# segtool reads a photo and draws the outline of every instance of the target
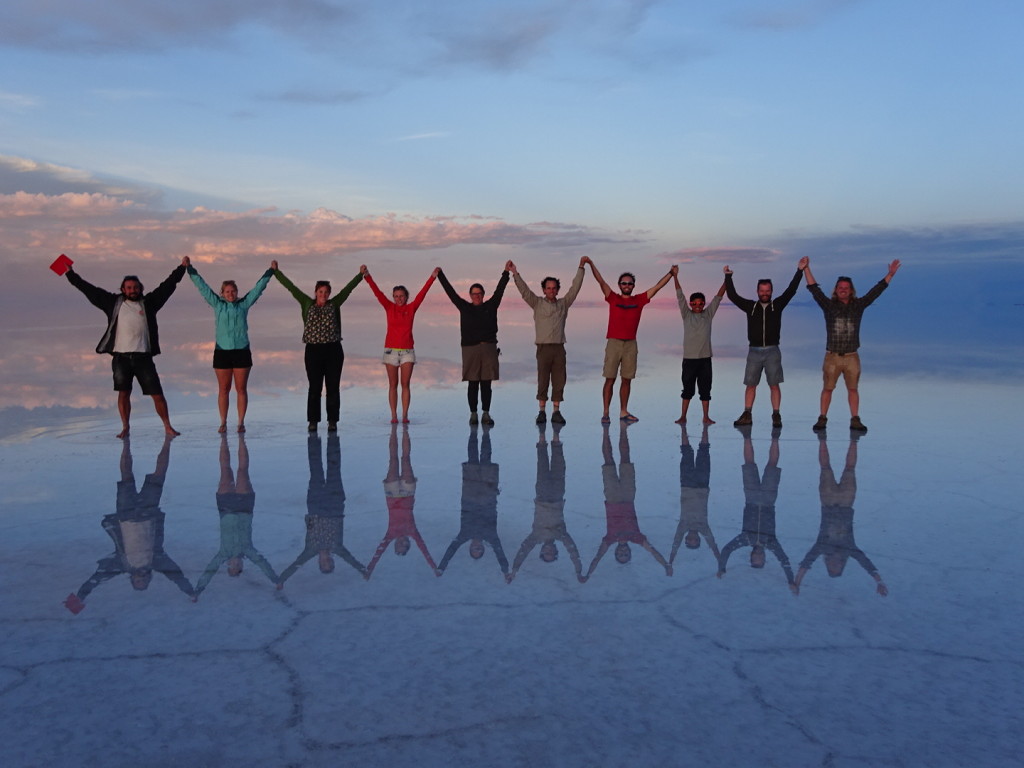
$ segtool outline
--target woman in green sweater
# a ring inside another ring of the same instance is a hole
[[[247,383],[252,365],[252,358],[248,336],[247,317],[248,311],[263,293],[273,273],[272,268],[267,270],[248,293],[239,298],[237,284],[232,280],[227,280],[222,283],[219,295],[215,293],[199,274],[187,257],[183,260],[192,281],[200,294],[213,309],[215,317],[215,342],[213,365],[218,383],[218,404],[220,419],[219,432],[225,434],[230,392],[233,384],[236,391],[239,433],[245,433],[244,422],[248,404]]]
[[[313,298],[304,294],[279,270],[277,262],[273,261],[271,265],[275,276],[300,304],[304,328],[302,340],[306,344],[304,359],[309,387],[307,401],[307,418],[309,431],[314,433],[321,418],[321,394],[326,385],[326,406],[329,432],[336,431],[340,413],[340,381],[344,358],[341,340],[340,306],[362,279],[362,273],[358,274],[335,296],[331,299],[331,284],[327,281],[316,281]]]

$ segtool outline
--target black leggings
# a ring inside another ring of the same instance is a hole
[[[468,382],[468,401],[471,412],[476,412],[478,404],[478,391],[483,411],[489,412],[492,396],[492,383],[489,379],[485,381],[472,381]]]
[[[309,387],[307,401],[307,421],[316,423],[321,420],[321,394],[326,388],[326,404],[327,418],[329,422],[338,422],[340,413],[340,381],[344,360],[344,354],[340,342],[307,344],[305,350],[305,365]]]

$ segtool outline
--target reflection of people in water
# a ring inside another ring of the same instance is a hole
[[[514,559],[512,571],[505,578],[510,583],[533,548],[540,544],[540,559],[548,564],[558,559],[557,542],[562,542],[573,564],[576,576],[582,584],[585,580],[582,571],[582,563],[576,544],[567,530],[564,517],[565,473],[566,469],[563,451],[563,445],[559,439],[558,425],[556,424],[550,446],[550,460],[548,453],[548,445],[542,428],[537,446],[537,463],[534,518],[532,531],[522,543]]]
[[[371,575],[388,545],[394,540],[395,555],[406,556],[411,548],[410,538],[415,541],[431,569],[437,575],[441,575],[417,528],[413,512],[417,479],[414,475],[411,463],[411,444],[408,429],[403,426],[401,459],[399,461],[397,425],[392,425],[389,443],[389,464],[387,476],[383,481],[389,518],[387,531],[367,567],[367,579]]]
[[[304,563],[317,556],[320,573],[329,574],[335,570],[335,563],[332,555],[337,555],[368,579],[368,571],[345,547],[343,541],[345,506],[345,494],[340,473],[340,443],[336,432],[328,435],[327,450],[327,470],[325,475],[321,449],[321,439],[313,433],[308,439],[309,484],[306,497],[307,511],[305,518],[306,533],[304,549],[292,564],[282,572],[278,585],[279,589]]]
[[[794,578],[789,560],[776,536],[776,503],[781,473],[778,466],[779,452],[778,430],[773,430],[769,452],[769,458],[763,474],[759,475],[750,434],[750,427],[740,427],[743,437],[743,458],[742,475],[745,500],[742,532],[724,547],[719,558],[718,577],[725,575],[728,559],[737,548],[751,546],[750,562],[751,568],[764,569],[767,549],[775,556],[783,570],[790,587],[795,590]]]
[[[705,422],[696,454],[690,444],[685,425],[682,427],[680,470],[680,516],[668,563],[673,564],[681,543],[685,540],[686,547],[690,549],[699,549],[703,537],[717,562],[720,554],[708,522],[708,501],[710,489],[709,484],[711,467],[708,434],[708,426]]]
[[[439,565],[438,572],[443,573],[454,554],[465,542],[470,541],[469,554],[476,561],[485,555],[485,542],[490,544],[503,574],[507,575],[510,569],[497,532],[497,499],[499,492],[499,465],[491,461],[490,429],[484,429],[482,441],[478,446],[477,428],[470,431],[467,448],[467,461],[462,464],[461,526],[458,535],[452,540]]]
[[[244,437],[238,435],[238,466],[237,475],[233,474],[226,434],[221,440],[219,457],[221,474],[216,496],[216,503],[220,518],[220,531],[221,545],[199,580],[196,587],[197,597],[205,589],[222,564],[227,563],[227,574],[232,577],[238,577],[243,571],[243,561],[246,557],[257,566],[272,583],[278,583],[278,577],[265,557],[255,549],[252,539],[252,531],[255,496],[249,477],[249,456]]]
[[[819,444],[819,463],[820,467],[819,490],[821,509],[821,521],[817,541],[801,562],[795,580],[796,587],[799,588],[807,572],[817,558],[823,555],[826,570],[830,577],[836,578],[842,575],[848,559],[852,556],[877,583],[876,592],[883,597],[888,594],[888,589],[870,559],[855,545],[853,528],[854,504],[857,489],[855,473],[857,458],[857,439],[851,440],[847,451],[844,469],[838,484],[832,469],[826,441],[823,434]]]
[[[630,460],[629,445],[626,425],[621,425],[619,443],[620,461],[617,472],[612,451],[609,428],[606,424],[603,429],[602,449],[604,460],[602,468],[605,501],[607,532],[588,570],[586,578],[590,578],[599,562],[611,545],[615,543],[615,560],[621,564],[630,562],[632,554],[629,544],[634,542],[647,550],[658,563],[664,567],[667,576],[672,576],[673,568],[650,543],[640,530],[635,507],[636,484],[634,467]]]
[[[124,439],[120,462],[121,480],[117,483],[116,512],[102,518],[101,526],[114,543],[114,550],[110,555],[98,561],[96,571],[74,594],[69,595],[65,602],[66,607],[75,614],[84,609],[87,596],[100,584],[122,574],[127,574],[134,590],[145,590],[149,587],[154,571],[162,574],[177,586],[182,592],[191,597],[195,594],[190,581],[184,575],[181,569],[163,550],[165,516],[159,505],[169,461],[171,436],[167,436],[157,458],[154,473],[146,475],[141,491],[137,491],[129,438]]]

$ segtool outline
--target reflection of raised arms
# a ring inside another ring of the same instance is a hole
[[[238,435],[238,462],[237,475],[232,473],[228,444],[226,435],[222,437],[219,455],[221,474],[216,496],[217,507],[220,520],[220,546],[197,583],[196,596],[202,593],[222,564],[227,562],[229,576],[239,576],[243,568],[243,559],[248,559],[259,568],[271,583],[277,584],[279,579],[273,568],[267,560],[255,547],[252,540],[253,517],[255,496],[249,476],[249,455],[244,436]]]
[[[576,544],[567,530],[564,518],[565,464],[562,443],[554,439],[550,446],[551,454],[549,462],[547,444],[542,438],[537,444],[537,471],[534,522],[532,531],[522,543],[514,559],[512,571],[506,577],[507,582],[511,582],[529,554],[537,545],[541,544],[540,560],[552,563],[558,558],[557,541],[562,543],[573,564],[576,577],[581,584],[585,581],[582,571],[582,563]]]
[[[229,575],[238,576],[242,569],[241,558],[248,559],[257,566],[271,583],[277,584],[280,580],[273,568],[264,556],[256,550],[251,541],[252,514],[248,513],[225,514],[221,518],[221,532],[222,542],[221,547],[211,560],[196,586],[196,598],[202,593],[222,565],[230,560],[238,560],[237,565],[229,565]]]
[[[283,571],[278,584],[279,588],[303,565],[315,556],[319,558],[320,569],[325,575],[334,571],[334,562],[330,555],[337,555],[366,578],[367,570],[344,546],[344,528],[345,494],[340,471],[340,443],[337,434],[332,434],[328,437],[327,452],[327,471],[324,473],[320,437],[312,434],[307,440],[307,452],[309,472],[309,482],[306,499],[307,511],[305,518],[306,535],[304,548],[293,563]]]
[[[673,572],[673,568],[655,548],[648,541],[645,536],[643,539],[635,542],[649,552],[653,557],[665,570],[667,576],[671,576]],[[586,574],[585,579],[589,579],[596,567],[607,551],[611,542],[603,540]]]
[[[625,426],[621,427],[619,439],[620,463],[616,472],[608,426],[603,429],[602,451],[603,455],[602,475],[604,489],[607,532],[587,572],[587,579],[591,576],[612,543],[616,545],[615,557],[618,562],[624,564],[630,561],[632,556],[629,544],[634,543],[644,547],[665,570],[667,576],[672,576],[673,568],[640,531],[635,505],[636,484],[634,467],[630,460],[629,442]]]
[[[497,530],[497,498],[499,494],[499,466],[491,461],[491,443],[489,430],[484,432],[482,445],[478,444],[477,431],[473,429],[467,443],[467,461],[462,464],[461,526],[458,534],[451,542],[438,567],[438,572],[443,573],[454,554],[467,541],[471,542],[469,553],[473,559],[481,559],[485,553],[484,543],[490,544],[503,574],[507,575],[509,571],[508,562],[503,550]]]
[[[103,518],[100,524],[115,546],[110,555],[97,561],[97,569],[79,588],[65,600],[66,607],[75,614],[85,608],[84,600],[100,584],[122,574],[128,574],[135,589],[144,590],[148,588],[153,572],[161,573],[190,598],[194,595],[193,587],[178,565],[164,550],[164,513],[158,508],[168,467],[171,438],[167,436],[158,455],[154,472],[146,476],[141,491],[136,491],[129,440],[124,440],[120,462],[120,481],[117,486],[116,512]]]
[[[744,532],[734,538],[723,548],[719,557],[719,567],[717,575],[720,579],[726,572],[727,561],[733,552],[738,548],[747,546],[754,547],[761,547],[769,551],[775,556],[783,570],[788,583],[791,587],[794,583],[794,577],[788,557],[775,537],[761,538],[754,534]]]
[[[414,475],[411,460],[411,441],[408,429],[403,429],[401,460],[398,449],[397,425],[392,425],[389,441],[389,463],[387,475],[383,481],[389,518],[388,528],[367,567],[367,579],[373,572],[377,563],[391,542],[395,541],[395,554],[405,556],[411,547],[410,540],[415,541],[430,568],[436,575],[440,575],[434,562],[417,528],[413,512],[417,479]]]
[[[819,446],[821,521],[817,540],[801,562],[795,580],[795,586],[798,591],[806,574],[818,557],[824,556],[825,568],[831,577],[840,577],[850,556],[854,558],[876,583],[876,592],[883,597],[888,594],[888,589],[871,560],[855,544],[853,525],[856,484],[855,472],[857,457],[857,441],[851,441],[848,448],[844,470],[838,484],[832,470],[826,441],[821,439]]]
[[[316,555],[321,560],[321,572],[326,573],[334,572],[333,562],[328,555],[337,555],[362,575],[364,579],[369,578],[369,572],[340,541],[330,542],[328,538],[331,531],[337,529],[336,539],[341,539],[341,528],[344,518],[332,517],[322,517],[307,515],[305,521],[307,533],[305,547],[292,564],[283,571],[278,580],[279,589],[302,566]]]
[[[673,564],[680,546],[685,538],[687,548],[699,549],[701,536],[703,536],[716,560],[721,556],[708,522],[708,500],[710,489],[710,451],[707,439],[707,425],[705,428],[695,456],[684,429],[682,437],[680,468],[680,516],[668,563]]]

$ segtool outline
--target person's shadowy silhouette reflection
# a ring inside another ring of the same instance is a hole
[[[514,559],[512,571],[505,578],[510,583],[533,548],[540,544],[540,558],[543,562],[551,563],[558,559],[558,542],[562,543],[573,564],[576,576],[582,584],[585,580],[582,571],[582,563],[576,544],[567,529],[564,517],[566,469],[562,442],[559,437],[559,425],[553,425],[553,433],[550,445],[546,442],[544,427],[541,427],[538,441],[536,445],[537,461],[533,529],[522,543]]]
[[[398,449],[398,425],[392,425],[389,443],[389,463],[387,475],[383,481],[388,511],[388,528],[367,567],[367,579],[371,575],[388,545],[394,540],[395,555],[406,556],[411,548],[411,540],[415,541],[430,568],[437,576],[441,575],[418,530],[414,516],[414,506],[417,480],[414,475],[411,463],[411,441],[407,425],[403,426],[401,460]]]
[[[800,587],[806,574],[816,559],[823,556],[826,570],[830,577],[836,578],[842,575],[849,557],[853,557],[875,581],[877,593],[883,597],[888,594],[888,588],[871,560],[855,544],[853,527],[854,505],[857,489],[855,472],[858,454],[858,440],[852,438],[847,449],[844,469],[838,484],[832,469],[825,433],[819,435],[819,492],[821,508],[821,519],[818,537],[814,545],[801,562],[795,580],[796,588]]]
[[[763,569],[766,561],[766,551],[770,551],[777,559],[784,572],[791,589],[796,590],[792,569],[788,558],[776,536],[776,504],[781,474],[778,464],[780,450],[777,430],[773,430],[769,451],[769,457],[763,473],[759,475],[754,456],[754,450],[751,438],[751,427],[737,427],[743,436],[743,459],[742,474],[745,502],[743,517],[742,532],[725,545],[719,558],[718,577],[722,577],[726,572],[726,565],[731,554],[740,547],[751,547],[750,560],[751,568]]]
[[[704,425],[696,453],[690,444],[685,424],[682,428],[680,451],[680,516],[668,563],[673,564],[680,546],[684,539],[687,549],[699,549],[703,537],[716,561],[720,554],[708,521],[708,507],[711,465],[708,435],[708,426]]]
[[[619,444],[620,462],[617,469],[614,461],[608,424],[603,427],[602,451],[604,462],[602,466],[607,532],[588,570],[586,578],[590,578],[596,567],[611,545],[615,544],[615,560],[621,564],[630,563],[632,553],[629,544],[634,543],[644,548],[665,570],[667,576],[672,576],[673,568],[651,544],[640,530],[635,507],[636,486],[634,466],[631,462],[627,429],[624,423],[620,428]]]
[[[267,559],[254,547],[252,536],[255,496],[249,476],[249,455],[244,436],[240,434],[238,438],[238,463],[237,474],[232,471],[227,435],[222,436],[219,453],[220,477],[216,495],[216,504],[220,520],[220,547],[198,581],[196,589],[197,596],[204,591],[222,564],[227,563],[227,574],[232,577],[239,577],[243,571],[243,559],[248,559],[260,569],[270,582],[275,584],[279,581],[277,575]]]
[[[133,588],[140,591],[148,589],[154,572],[162,573],[186,595],[194,599],[195,595],[192,585],[175,561],[163,549],[165,515],[159,506],[169,462],[172,437],[167,436],[156,459],[154,472],[145,476],[142,489],[137,491],[129,438],[124,438],[120,460],[120,480],[117,484],[115,513],[104,516],[100,524],[114,544],[114,552],[98,561],[96,570],[77,592],[67,596],[64,605],[75,615],[85,609],[85,599],[99,585],[121,574],[127,574]]]
[[[290,566],[282,572],[278,586],[282,588],[285,582],[303,565],[316,555],[320,572],[324,574],[332,573],[335,569],[334,555],[339,556],[365,578],[369,576],[367,569],[351,554],[344,544],[345,493],[340,470],[340,442],[337,433],[330,433],[327,438],[326,461],[326,474],[322,457],[321,438],[314,433],[308,437],[307,448],[309,472],[309,483],[306,497],[307,513],[304,519],[306,530],[304,549]]]
[[[478,430],[474,426],[470,431],[467,447],[467,461],[462,464],[461,524],[459,534],[452,540],[443,557],[438,568],[439,575],[445,571],[450,560],[464,543],[470,541],[469,554],[476,561],[485,555],[485,542],[491,546],[503,574],[509,575],[509,565],[501,544],[497,529],[497,500],[499,493],[499,464],[493,463],[489,428],[484,427],[482,438],[478,445]]]

